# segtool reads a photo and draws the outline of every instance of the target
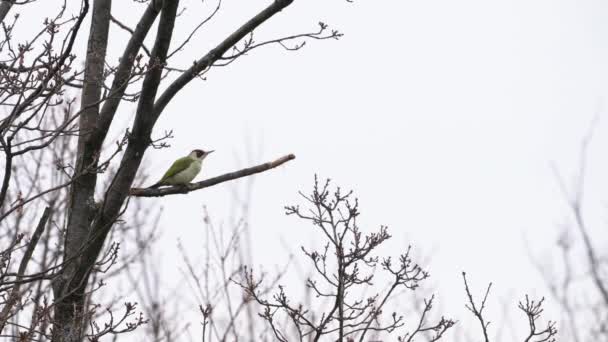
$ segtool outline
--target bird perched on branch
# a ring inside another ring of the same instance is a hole
[[[215,151],[205,151],[198,149],[194,149],[188,156],[177,159],[158,182],[149,187],[152,188],[157,188],[161,186],[178,185],[184,185],[188,184],[197,176],[201,169],[202,161],[210,154]]]

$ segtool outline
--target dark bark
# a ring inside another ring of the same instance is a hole
[[[143,153],[149,141],[149,133],[153,125],[146,117],[153,103],[170,42],[179,1],[166,1],[163,5],[156,41],[152,57],[158,66],[149,71],[144,80],[133,132],[118,172],[100,209],[94,202],[96,176],[92,170],[73,186],[70,216],[66,241],[65,260],[74,260],[64,270],[55,292],[56,298],[55,321],[53,341],[82,341],[83,333],[82,323],[86,317],[84,305],[86,287],[90,273],[104,244],[106,236],[118,216],[129,189],[129,185],[122,191],[117,186],[132,182],[141,160],[133,157]],[[100,95],[98,67],[103,68],[107,41],[107,27],[110,21],[110,0],[95,1],[89,46],[87,61],[85,78],[93,81],[84,84],[91,87],[90,91],[83,90],[83,104]],[[78,161],[79,168],[94,166],[105,134],[95,134],[92,140],[87,133],[87,129],[95,129],[99,132],[97,125],[98,107],[90,115],[81,120],[83,133],[79,142]],[[148,15],[143,26],[149,27],[156,15]],[[132,49],[139,50],[137,39]],[[125,67],[131,68],[127,60]],[[140,41],[146,36],[144,31]],[[100,48],[105,52],[100,54]]]
[[[99,121],[96,130],[90,139],[95,142],[100,146],[103,142],[127,87],[134,61],[137,56],[145,38],[160,12],[160,7],[157,3],[158,1],[152,1],[140,19],[130,39],[120,60],[120,62],[115,74],[108,98],[104,103],[99,116]]]
[[[13,4],[13,1],[10,1],[4,0],[0,2],[0,23],[4,21],[4,20],[11,8]]]
[[[173,30],[178,3],[177,1],[168,1],[164,3],[159,24],[156,41],[153,49],[151,59],[156,66],[149,71],[144,79],[131,135],[124,155],[122,159],[116,175],[106,194],[106,198],[98,221],[96,223],[97,228],[108,230],[107,226],[117,217],[129,193],[129,190],[141,163],[144,153],[151,141],[150,135],[158,116],[151,113],[162,75],[162,68],[165,64]]]
[[[85,79],[81,96],[81,102],[83,110],[79,118],[80,137],[79,135],[75,174],[77,178],[71,188],[67,227],[64,246],[64,260],[70,260],[76,257],[81,251],[88,238],[90,226],[90,222],[96,207],[94,197],[97,179],[97,162],[100,151],[89,139],[89,134],[95,130],[98,113],[102,87],[111,11],[111,0],[94,0],[93,10],[85,64]],[[84,291],[87,282],[72,277],[76,270],[80,266],[78,262],[73,262],[66,265],[59,280],[54,285],[54,292],[56,304],[54,314],[55,323],[53,334],[53,341],[80,341],[83,335],[84,303]]]
[[[5,168],[3,178],[2,185],[0,189],[0,210],[2,209],[8,190],[10,183],[11,176],[12,170],[12,163],[13,155],[11,151],[11,143],[10,139],[5,142],[3,138],[0,137],[0,142],[3,148],[5,156]]]

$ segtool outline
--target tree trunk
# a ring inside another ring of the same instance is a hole
[[[53,285],[55,300],[53,341],[62,342],[81,341],[83,337],[83,325],[85,321],[86,309],[84,305],[84,294],[86,289],[88,276],[77,278],[76,273],[79,268],[86,267],[88,273],[93,265],[86,265],[81,262],[82,254],[85,249],[96,208],[94,195],[97,179],[96,167],[99,151],[94,149],[90,137],[95,128],[99,110],[99,103],[103,81],[103,75],[107,44],[111,10],[111,0],[94,0],[90,32],[88,42],[83,89],[81,97],[81,107],[83,111],[79,118],[79,127],[80,131],[75,172],[76,181],[71,188],[67,227],[64,246],[64,262],[67,262],[58,281]]]
[[[91,314],[85,304],[89,276],[102,250],[112,226],[122,214],[126,200],[146,150],[150,146],[152,129],[165,107],[183,87],[220,58],[231,48],[261,24],[293,2],[293,0],[276,0],[229,36],[170,84],[162,93],[158,94],[163,69],[166,63],[180,0],[163,1],[159,0],[151,1],[132,34],[114,75],[114,79],[106,100],[101,98],[109,26],[111,15],[111,0],[94,0],[86,61],[79,122],[80,131],[74,176],[75,180],[71,187],[63,260],[65,264],[60,275],[52,282],[55,300],[52,342],[78,342],[83,341]],[[150,56],[148,68],[142,83],[134,122],[128,137],[128,143],[110,186],[104,191],[103,202],[95,203],[94,195],[96,190],[98,159],[108,130],[127,86],[134,60],[159,12],[160,16],[154,45]],[[104,102],[100,110],[99,102]],[[294,157],[288,156],[287,161]]]

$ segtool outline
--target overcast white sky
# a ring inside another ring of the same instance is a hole
[[[294,153],[297,159],[280,168],[255,177],[250,219],[254,240],[253,264],[275,265],[289,253],[278,245],[289,246],[296,254],[300,245],[316,242],[312,229],[283,214],[283,205],[298,202],[297,190],[309,190],[315,173],[357,193],[360,200],[363,223],[371,229],[386,223],[394,237],[384,251],[395,256],[411,242],[421,254],[433,253],[430,269],[444,308],[461,320],[465,314],[460,272],[466,269],[479,292],[489,280],[495,283],[496,308],[500,297],[545,292],[543,282],[530,263],[525,241],[536,256],[549,262],[558,224],[568,221],[562,196],[549,166],[553,160],[569,179],[577,163],[579,144],[595,114],[601,114],[592,148],[586,213],[591,224],[605,224],[606,172],[608,68],[608,2],[577,0],[476,0],[357,0],[353,3],[337,0],[300,0],[259,28],[257,40],[316,29],[319,19],[346,33],[340,41],[312,41],[299,52],[287,52],[276,46],[257,50],[228,67],[210,71],[207,81],[192,82],[171,104],[158,122],[156,132],[173,129],[172,148],[147,153],[154,177],[159,177],[171,162],[194,148],[213,149],[217,152],[205,161],[202,178]],[[206,205],[215,220],[228,220],[232,188],[227,184],[204,191],[161,199],[166,210],[162,219],[166,254],[163,265],[168,271],[174,268],[178,238],[194,256],[201,249],[202,207]],[[186,66],[270,1],[228,0],[218,16],[173,63]],[[182,1],[187,8],[180,20],[177,37],[182,37],[203,13],[199,1]],[[113,15],[130,23],[143,8],[115,0]],[[605,244],[608,237],[604,228],[595,236]],[[550,303],[547,317],[558,315],[557,308]],[[114,45],[111,49],[116,56],[122,45]],[[126,118],[132,109],[121,107]]]
[[[608,75],[608,4],[603,1],[411,1],[401,0],[357,1],[352,5],[338,0],[300,1],[261,27],[259,39],[314,29],[319,19],[346,33],[340,41],[311,42],[305,49],[292,54],[275,47],[257,51],[227,68],[211,71],[207,81],[190,85],[167,110],[157,127],[174,130],[173,148],[149,153],[152,165],[162,168],[194,147],[217,149],[206,162],[203,173],[208,176],[295,152],[297,159],[280,169],[256,177],[252,199],[251,222],[254,239],[254,264],[272,265],[288,252],[276,247],[280,242],[297,252],[300,245],[316,241],[311,228],[283,215],[282,205],[297,202],[297,191],[310,189],[314,173],[334,179],[335,183],[355,190],[360,199],[364,223],[371,228],[388,224],[394,237],[385,251],[396,255],[411,242],[420,253],[433,253],[430,270],[445,310],[463,320],[466,316],[460,273],[466,269],[478,290],[493,280],[496,318],[501,297],[521,298],[524,293],[546,294],[542,281],[530,262],[524,240],[537,257],[549,264],[558,223],[567,222],[563,200],[549,166],[554,160],[568,177],[577,164],[579,144],[596,112],[604,117]],[[205,204],[218,221],[227,215],[231,199],[228,185],[165,200],[166,243],[173,246],[180,237],[191,252],[200,248],[201,208]],[[233,1],[223,10],[229,17],[199,39],[203,47],[214,42],[267,3],[263,1]],[[589,178],[589,220],[603,224],[606,183],[601,176]],[[605,149],[608,124],[601,120],[592,147],[592,174],[606,174]],[[557,319],[558,311],[550,300],[547,317]],[[606,241],[605,229],[598,235]]]

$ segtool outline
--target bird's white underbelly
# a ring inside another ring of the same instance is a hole
[[[201,162],[196,161],[191,163],[189,167],[182,171],[167,179],[167,183],[172,185],[185,184],[189,183],[197,176],[201,169]]]

